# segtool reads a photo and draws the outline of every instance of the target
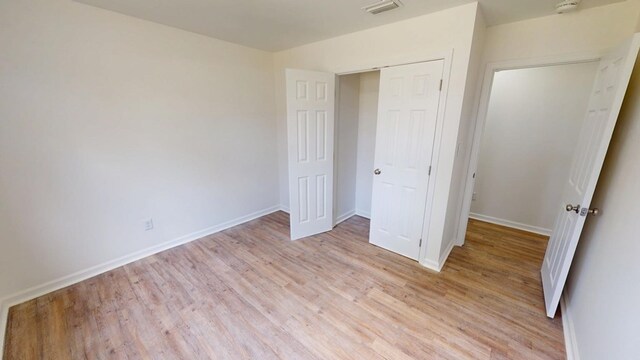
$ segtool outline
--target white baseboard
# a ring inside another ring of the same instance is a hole
[[[355,210],[351,210],[339,216],[336,219],[334,226],[336,226],[341,223],[353,216],[357,214],[356,213]]]
[[[282,207],[278,205],[261,210],[235,219],[194,232],[149,248],[138,251],[104,263],[59,278],[21,291],[0,300],[0,359],[4,351],[4,344],[9,308],[13,306],[63,288],[130,263],[155,254],[175,247],[230,228],[272,213],[277,211],[281,211]]]
[[[290,209],[288,205],[281,204],[279,207],[279,210],[284,212],[288,214],[290,213]]]
[[[367,219],[371,219],[371,215],[370,212],[365,211],[358,209],[356,209],[355,214],[356,215]]]
[[[453,238],[452,240],[450,240],[449,244],[442,255],[439,260],[440,262],[440,270],[443,267],[451,252],[455,245],[455,242]]]
[[[566,290],[562,295],[560,303],[562,316],[563,329],[565,345],[566,349],[566,354],[567,360],[580,360],[579,350],[578,350],[574,326],[573,320],[566,304],[565,297],[566,299]]]
[[[424,260],[420,262],[420,264],[430,270],[432,270],[436,272],[440,272],[442,268],[439,262],[433,261],[429,259],[422,259]]]
[[[445,264],[452,250],[455,245],[455,241],[451,240],[448,245],[445,251],[442,255],[437,262],[429,259],[424,259],[420,264],[425,267],[429,269],[440,273]]]
[[[551,236],[552,230],[546,228],[535,226],[525,224],[503,219],[493,217],[485,215],[474,213],[470,213],[469,217],[473,219],[495,224],[517,229],[542,235],[547,236]]]

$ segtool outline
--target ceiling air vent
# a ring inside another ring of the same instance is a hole
[[[364,7],[363,6],[362,10],[375,15],[383,12],[395,9],[403,5],[399,0],[383,0]]]
[[[556,6],[556,11],[558,14],[562,14],[574,11],[577,9],[580,2],[580,0],[564,0],[559,2]]]

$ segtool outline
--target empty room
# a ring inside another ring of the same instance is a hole
[[[5,359],[640,359],[639,223],[634,215],[640,211],[640,65],[640,0],[322,0],[186,0],[0,0],[0,355]]]

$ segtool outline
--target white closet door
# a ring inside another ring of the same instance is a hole
[[[334,116],[335,90],[335,74],[300,70],[287,69],[286,74],[288,145],[288,157],[290,208],[290,220],[291,236],[293,240],[331,230],[333,223]]]
[[[586,116],[580,135],[569,178],[558,206],[558,212],[552,234],[548,244],[541,271],[547,315],[553,318],[556,312],[573,257],[580,237],[607,151],[637,56],[640,43],[640,38],[637,33],[632,39],[611,52],[601,60],[594,87],[592,91]]]
[[[378,118],[376,139],[375,160],[370,236],[371,243],[412,259],[418,259],[426,204],[441,87],[441,81],[443,73],[443,60],[420,63],[381,69]]]

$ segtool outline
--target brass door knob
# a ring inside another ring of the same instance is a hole
[[[580,205],[572,206],[574,205],[568,204],[565,209],[569,212],[571,211],[575,211],[573,212],[579,213],[580,209]]]

